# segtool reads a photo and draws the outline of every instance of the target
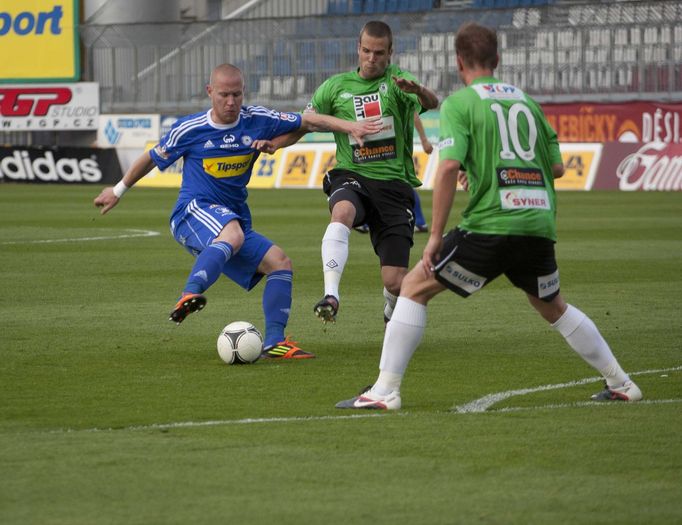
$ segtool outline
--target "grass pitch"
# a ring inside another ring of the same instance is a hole
[[[403,382],[403,411],[387,414],[340,411],[332,407],[375,379],[383,334],[381,287],[377,261],[366,236],[352,232],[350,257],[342,283],[342,305],[337,324],[325,327],[312,315],[312,306],[323,293],[319,247],[328,219],[324,195],[317,191],[251,191],[255,228],[282,246],[295,263],[294,300],[288,332],[318,359],[227,367],[219,359],[214,345],[220,329],[231,320],[247,320],[262,328],[261,284],[249,294],[223,278],[208,291],[209,306],[178,327],[166,320],[193,262],[168,233],[168,216],[177,192],[169,190],[134,189],[104,218],[90,204],[100,188],[1,184],[0,189],[0,357],[0,521],[4,524],[370,523],[599,524],[682,523],[682,367],[682,326],[677,305],[682,288],[682,204],[679,193],[560,193],[558,258],[564,296],[594,319],[626,370],[636,373],[647,402],[630,405],[585,403],[601,385],[579,381],[596,375],[526,303],[523,294],[501,279],[466,301],[445,292],[431,303],[427,332]],[[456,409],[491,394],[519,390],[479,413],[457,413]],[[458,194],[451,222],[455,225],[467,196]],[[417,234],[412,260],[417,261],[427,237]],[[422,194],[428,217],[431,193]]]

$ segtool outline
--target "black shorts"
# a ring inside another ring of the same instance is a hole
[[[479,290],[503,273],[512,284],[533,296],[547,302],[551,301],[560,291],[559,275],[554,252],[554,244],[552,240],[536,236],[496,235],[480,234],[457,229],[451,231],[444,237],[440,260],[436,268],[436,279],[442,284],[459,295],[466,297]]]
[[[366,224],[370,227],[370,237],[375,252],[379,257],[382,266],[395,266],[407,268],[409,264],[409,251],[413,244],[414,224],[414,190],[408,183],[400,181],[386,181],[371,179],[343,169],[333,169],[326,174],[323,181],[323,190],[328,196],[330,210],[339,201],[350,201],[356,209],[355,226]]]

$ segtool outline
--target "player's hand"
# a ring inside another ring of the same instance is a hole
[[[101,208],[100,212],[102,215],[107,213],[111,209],[118,204],[120,199],[116,197],[113,191],[113,187],[111,186],[103,189],[99,195],[94,199],[94,205],[99,208]]]
[[[399,88],[403,91],[407,93],[411,93],[418,94],[420,93],[422,88],[421,85],[414,81],[399,77],[393,76],[393,80]]]
[[[426,140],[422,143],[422,147],[425,153],[429,155],[433,152],[433,146],[429,140]]]
[[[277,148],[272,141],[263,139],[259,139],[252,142],[251,147],[256,150],[260,152],[270,154],[274,154]]]
[[[381,131],[383,124],[380,117],[353,122],[351,124],[351,129],[350,133],[360,146],[364,145],[363,139],[365,136],[375,134]]]
[[[434,273],[436,264],[440,261],[440,254],[442,247],[442,236],[436,235],[432,233],[424,249],[422,257],[422,267],[425,277],[428,278],[432,277]]]
[[[460,170],[457,175],[457,179],[459,183],[462,187],[464,191],[468,191],[469,187],[469,183],[465,171]]]

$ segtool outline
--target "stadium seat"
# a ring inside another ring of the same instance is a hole
[[[351,10],[352,14],[361,14],[363,11],[363,0],[352,0],[351,6]]]

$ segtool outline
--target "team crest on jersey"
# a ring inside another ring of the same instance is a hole
[[[383,81],[380,85],[379,90],[381,94],[386,94],[388,90],[387,84],[384,82]]]
[[[357,120],[361,120],[382,116],[381,99],[379,92],[371,94],[363,95],[357,95],[353,97],[353,103],[356,119]]]
[[[241,141],[243,145],[248,147],[249,146],[253,143],[253,139],[249,136],[248,135],[244,135],[241,137]]]

